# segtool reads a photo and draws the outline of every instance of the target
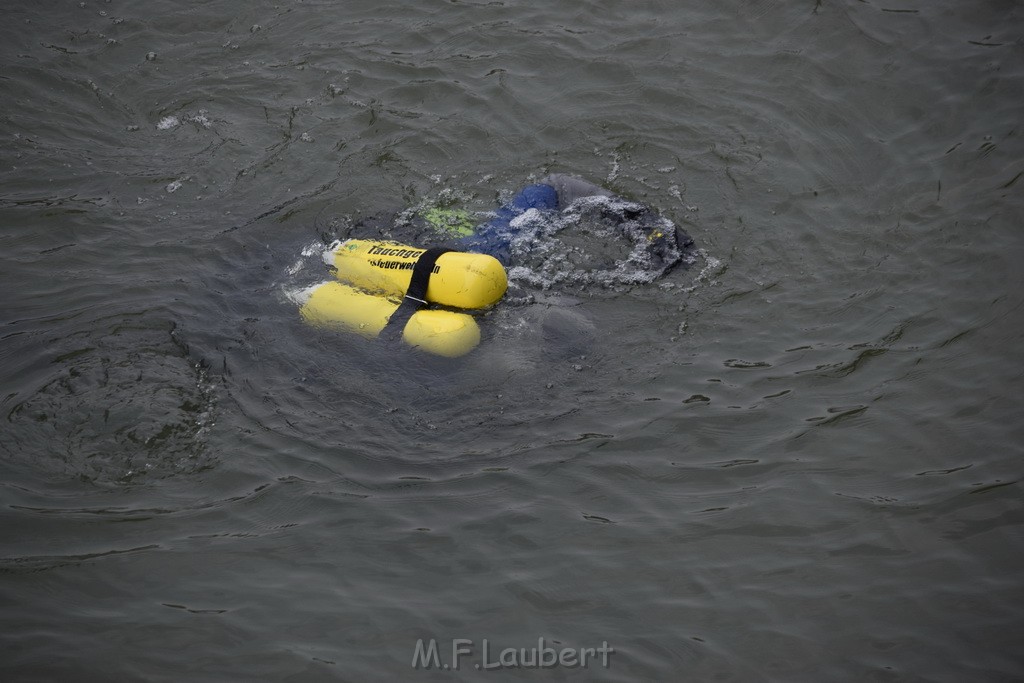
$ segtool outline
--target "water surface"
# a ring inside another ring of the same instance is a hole
[[[512,680],[1012,681],[1024,676],[1018,636],[1022,621],[1020,380],[1024,63],[1016,2],[516,2],[110,2],[7,4],[0,41],[0,247],[2,251],[0,561],[5,677],[11,680],[475,680],[492,674]],[[523,184],[553,171],[581,174],[621,195],[656,207],[691,234],[703,252],[697,264],[649,284],[604,286],[563,278],[533,262],[509,300],[483,318],[484,344],[461,362],[443,362],[303,325],[283,289],[318,272],[314,252],[376,212],[442,205],[485,213]],[[559,647],[613,646],[609,668],[482,671],[413,670],[415,642],[433,637],[447,656],[453,638],[527,649],[543,638]],[[557,315],[588,332],[581,348],[550,343],[543,323]]]

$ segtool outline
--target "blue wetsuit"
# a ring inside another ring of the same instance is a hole
[[[551,184],[535,184],[524,188],[507,204],[498,209],[493,218],[475,228],[474,235],[459,240],[459,247],[463,250],[489,254],[496,257],[505,265],[510,265],[510,243],[515,233],[510,223],[517,217],[531,209],[554,211],[560,208],[558,193]]]

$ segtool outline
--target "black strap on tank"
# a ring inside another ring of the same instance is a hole
[[[406,325],[411,317],[418,311],[427,306],[426,293],[431,275],[440,256],[453,250],[440,247],[433,247],[425,251],[419,258],[414,266],[409,286],[400,305],[391,316],[380,334],[380,338],[386,341],[395,341],[400,339]]]

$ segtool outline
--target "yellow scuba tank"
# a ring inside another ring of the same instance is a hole
[[[338,282],[326,282],[305,290],[296,297],[303,319],[314,325],[343,329],[371,339],[379,336],[399,306],[397,302],[378,296],[371,295]],[[456,357],[466,354],[480,343],[480,330],[474,318],[467,314],[441,310],[421,309],[412,314],[402,330],[402,339],[406,344],[441,356]]]
[[[408,289],[415,263],[426,250],[393,242],[371,240],[349,239],[324,252],[325,263],[336,268],[336,277],[343,282],[374,292],[402,297]],[[426,301],[453,307],[468,309],[486,308],[497,302],[507,290],[507,275],[501,263],[491,255],[453,251],[442,254],[436,261],[426,292]]]

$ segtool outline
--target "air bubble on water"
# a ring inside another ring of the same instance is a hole
[[[167,130],[172,129],[181,124],[180,119],[176,116],[171,115],[163,118],[155,125],[158,130]]]
[[[701,249],[698,253],[705,258],[707,264],[698,277],[698,279],[716,271],[722,266],[722,261],[719,259],[708,254],[705,250]]]
[[[610,290],[623,291],[631,286],[651,283],[663,274],[665,270],[690,256],[680,251],[674,240],[676,225],[642,205],[619,198],[598,196],[581,199],[557,215],[532,211],[525,212],[513,222],[514,233],[509,246],[517,266],[507,271],[510,281],[547,290],[554,286],[569,286],[583,289],[596,285]],[[655,251],[651,249],[652,240],[666,236]]]
[[[308,132],[303,132],[300,136],[300,140],[307,143],[311,143],[314,142],[314,137],[310,136]]]
[[[319,254],[323,248],[322,242],[317,241],[309,244],[304,247],[301,251],[301,255],[307,258]]]
[[[695,279],[693,285],[682,290],[687,293],[691,293],[704,284],[712,285],[716,283],[712,278],[723,271],[724,265],[722,260],[708,254],[705,249],[699,249],[696,254],[705,260],[705,264]]]
[[[530,208],[509,222],[510,227],[518,231],[522,230],[533,225],[540,224],[543,220],[543,215],[537,208]]]
[[[212,123],[207,116],[207,110],[201,108],[198,112],[192,115],[186,115],[185,120],[191,123],[197,124],[207,129],[211,128]]]
[[[328,245],[321,253],[321,257],[324,263],[329,266],[334,266],[334,251],[341,245],[341,240],[336,240]]]
[[[612,154],[612,167],[609,173],[607,178],[608,182],[614,182],[617,178],[619,174],[620,168],[620,161],[619,154],[616,152]]]
[[[321,282],[313,285],[302,287],[286,287],[282,290],[286,299],[298,306],[302,306],[310,300],[315,290],[326,283]]]
[[[215,387],[206,370],[200,363],[196,363],[194,367],[197,377],[196,387],[203,399],[202,409],[197,415],[194,423],[198,428],[193,437],[195,441],[201,441],[207,432],[215,425],[214,416],[215,400],[214,393]]]

